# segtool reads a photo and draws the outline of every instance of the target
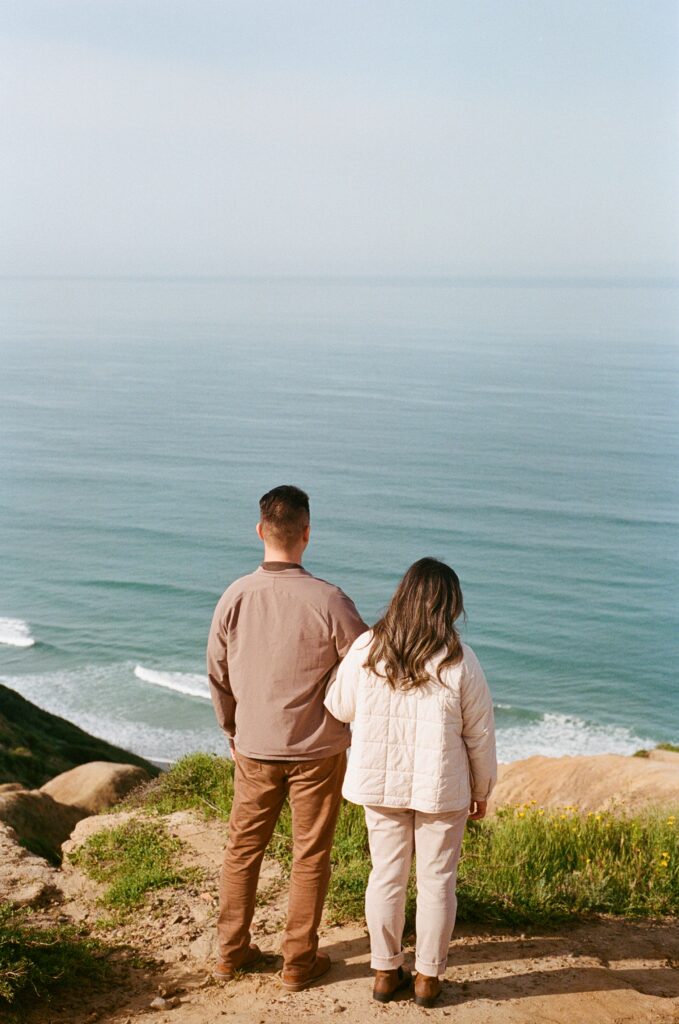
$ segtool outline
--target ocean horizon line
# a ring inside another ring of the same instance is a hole
[[[0,274],[0,281],[55,281],[149,283],[214,283],[218,282],[287,284],[294,283],[316,283],[342,285],[360,284],[394,286],[498,287],[559,288],[605,287],[618,288],[679,288],[679,274],[638,275],[614,274],[558,274],[550,275],[528,274],[505,275],[501,274],[243,274]]]

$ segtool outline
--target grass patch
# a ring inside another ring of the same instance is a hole
[[[669,743],[660,743],[653,749],[668,751],[676,753],[679,753],[679,746]],[[648,749],[642,749],[635,752],[632,756],[643,758],[649,758],[650,752]]]
[[[616,816],[609,813],[590,813],[584,816],[571,806],[559,811],[546,811],[533,803],[501,809],[494,818],[468,826],[460,866],[458,893],[460,918],[472,921],[522,923],[550,923],[574,916],[597,913],[631,916],[676,915],[679,911],[679,836],[674,815]]]
[[[485,821],[469,824],[465,834],[458,878],[458,918],[472,922],[521,924],[558,922],[570,917],[596,913],[636,916],[678,915],[679,911],[679,836],[674,815],[656,813],[645,815],[579,814],[574,807],[554,812],[531,805],[505,808]],[[200,809],[205,815],[227,819],[233,796],[233,764],[230,760],[197,753],[182,760],[138,796],[145,806],[164,813],[187,808]],[[363,808],[344,802],[340,813],[333,851],[333,866],[326,904],[332,921],[362,920],[370,862]],[[292,855],[290,809],[286,803],[268,852],[288,871]],[[412,921],[415,894],[412,879],[407,902],[407,919]]]
[[[327,908],[330,918],[334,924],[339,924],[352,920],[362,920],[364,915],[365,891],[371,867],[364,813],[362,806],[343,801],[338,820],[333,851],[333,869],[331,875],[327,900]]]
[[[233,798],[233,787],[234,765],[230,760],[205,753],[193,753],[181,759],[151,782],[135,790],[121,806],[129,808],[142,808],[162,814],[169,814],[175,811],[190,809],[198,810],[209,817],[220,817],[228,819]]]
[[[4,902],[0,907],[0,1006],[21,1003],[27,997],[47,998],[59,986],[83,984],[89,988],[102,984],[110,976],[111,970],[106,958],[111,949],[98,940],[87,936],[75,927],[61,925],[45,927],[32,924],[29,913]]]
[[[503,809],[487,821],[469,823],[464,839],[458,877],[458,919],[473,922],[519,924],[547,924],[593,913],[605,913],[630,917],[676,915],[679,911],[679,836],[674,815],[631,817],[598,814],[580,815],[573,807],[550,813],[533,805]],[[362,808],[345,803],[339,820],[333,857],[334,861],[327,902],[331,918],[336,922],[362,918],[365,890],[371,869]],[[406,909],[407,922],[412,923],[415,903],[414,880],[411,876]]]
[[[102,905],[120,914],[124,914],[142,903],[145,896],[151,890],[186,884],[197,877],[196,871],[182,868],[177,861],[182,844],[177,838],[170,836],[163,822],[133,819],[123,824],[95,833],[80,847],[69,855],[69,859],[94,880],[106,884],[107,888],[101,900]]]

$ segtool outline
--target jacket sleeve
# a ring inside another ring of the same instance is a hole
[[[343,658],[347,653],[357,637],[366,631],[368,627],[360,616],[352,600],[338,588],[330,600],[328,607],[330,625],[333,639],[339,659]]]
[[[493,707],[491,695],[481,666],[476,656],[470,648],[465,649],[465,659],[460,686],[462,721],[462,737],[467,750],[471,779],[471,794],[473,800],[486,801],[491,793],[497,779],[497,766]]]
[[[340,664],[335,678],[330,683],[326,692],[324,703],[330,714],[340,722],[348,723],[354,721],[356,710],[356,705],[361,659],[354,646]]]
[[[229,682],[228,665],[227,638],[221,602],[215,610],[209,634],[207,649],[207,672],[212,702],[219,725],[228,737],[233,740],[236,729],[235,721],[236,701]]]

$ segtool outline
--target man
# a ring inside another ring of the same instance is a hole
[[[348,727],[336,721],[323,706],[326,685],[356,637],[367,628],[350,599],[340,589],[309,574],[300,563],[310,537],[309,497],[293,486],[278,486],[262,497],[257,532],[264,545],[264,560],[257,570],[231,584],[216,606],[208,641],[207,664],[212,699],[219,724],[228,737],[235,762],[235,792],[221,877],[218,929],[219,957],[214,977],[227,980],[261,960],[261,950],[249,940],[260,866],[286,797],[292,808],[293,852],[287,922],[283,940],[282,986],[291,991],[301,990],[330,970],[330,957],[317,951],[319,925],[330,874],[330,857],[350,739]]]

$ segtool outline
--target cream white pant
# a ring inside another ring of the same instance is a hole
[[[413,853],[416,857],[417,902],[416,922],[416,971],[425,975],[436,976],[445,973],[449,945],[454,926],[457,906],[456,889],[457,868],[468,809],[442,814],[431,814],[408,809],[395,809],[373,806],[364,806],[372,863],[372,868],[366,892],[366,917],[371,943],[371,968],[382,970],[399,968],[404,958],[401,944],[405,918],[406,891]]]

